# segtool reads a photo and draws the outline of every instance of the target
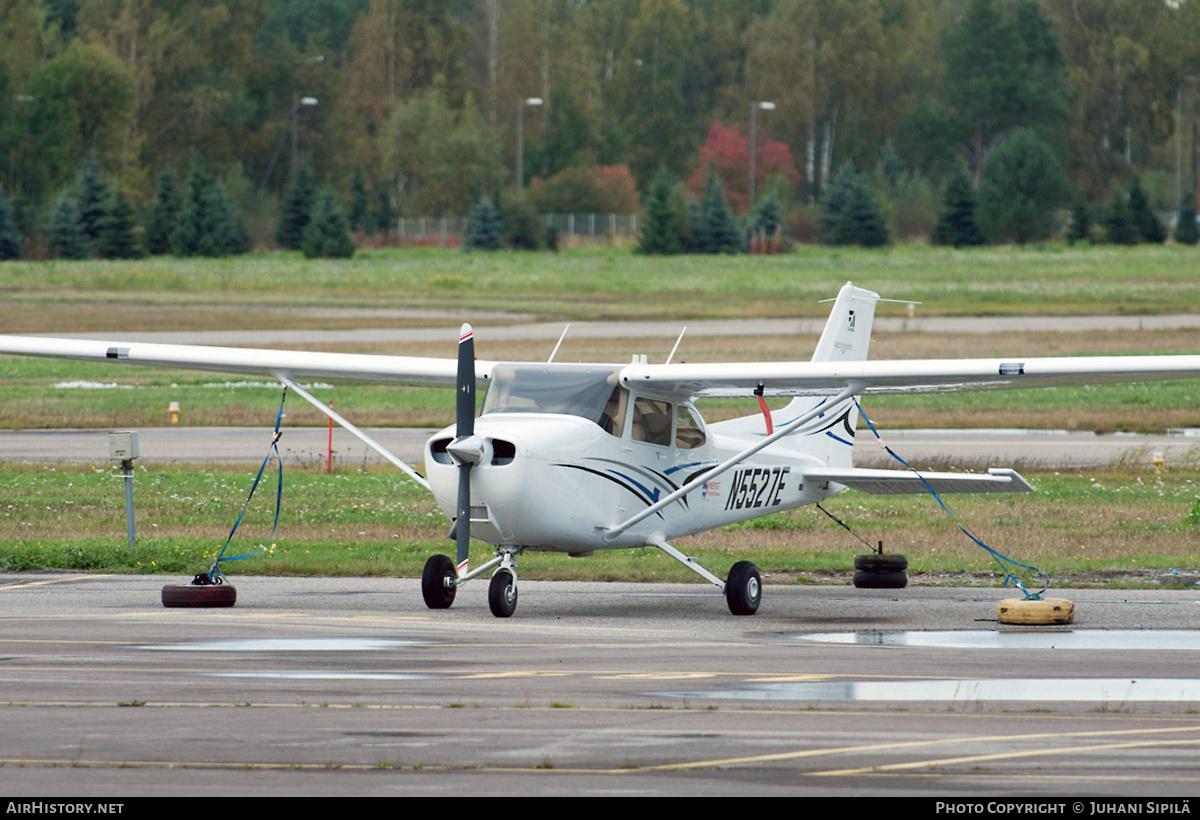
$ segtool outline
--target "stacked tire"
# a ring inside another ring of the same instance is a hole
[[[853,583],[856,588],[898,589],[907,587],[907,558],[902,554],[885,554],[880,552],[855,555],[854,563],[855,569]]]

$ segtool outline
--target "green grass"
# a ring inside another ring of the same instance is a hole
[[[622,247],[571,249],[559,253],[469,253],[438,249],[365,251],[346,261],[306,260],[297,254],[265,254],[219,260],[179,260],[12,262],[0,263],[0,290],[9,304],[24,306],[9,330],[55,330],[52,317],[67,303],[174,308],[208,305],[254,307],[319,305],[527,312],[554,318],[595,319],[761,316],[822,316],[827,310],[818,300],[832,297],[848,279],[893,299],[922,301],[925,315],[1103,314],[1185,312],[1195,308],[1197,250],[1170,245],[1138,248],[1065,247],[954,249],[908,246],[876,251],[805,246],[781,256],[716,256],[642,257]],[[884,305],[880,312],[901,315],[903,305]],[[112,329],[119,327],[120,311],[108,310]],[[88,322],[104,324],[103,313],[88,317]]]
[[[123,484],[98,467],[0,464],[0,478],[7,488],[0,510],[0,571],[76,570],[95,572],[191,575],[207,569],[241,509],[256,470],[165,465],[138,469],[135,490],[138,543],[132,553],[126,545]],[[1200,472],[1156,474],[1133,469],[1031,474],[1036,493],[1017,496],[955,496],[950,504],[982,541],[1022,563],[1037,565],[1062,583],[1189,586],[1199,580],[1200,527],[1188,520],[1200,492]],[[278,531],[270,539],[275,479],[261,487],[227,554],[240,555],[264,544],[266,552],[222,565],[228,576],[253,575],[417,577],[430,554],[451,552],[446,521],[425,492],[402,476],[383,468],[342,472],[329,477],[311,469],[286,467],[283,511]],[[867,548],[813,508],[802,508],[680,540],[676,546],[721,575],[735,560],[753,560],[771,583],[848,583],[853,555]],[[847,491],[824,504],[871,544],[883,539],[886,551],[907,553],[913,583],[996,584],[1001,577],[994,561],[958,531],[933,500],[925,496],[876,497]],[[522,579],[701,582],[696,575],[655,549],[602,551],[585,560],[551,553],[526,553],[521,559]],[[491,556],[487,546],[474,545],[471,561],[477,565]]]

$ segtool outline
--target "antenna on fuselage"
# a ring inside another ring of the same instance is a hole
[[[667,358],[664,364],[669,364],[680,344],[687,329],[687,326],[684,326],[675,344]]]
[[[570,324],[567,324],[564,329],[548,360],[548,364],[553,361],[558,351],[570,328]]]

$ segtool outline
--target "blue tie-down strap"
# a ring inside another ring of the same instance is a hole
[[[210,583],[218,583],[224,576],[220,569],[221,561],[235,561],[254,556],[268,550],[266,545],[261,544],[255,549],[245,554],[226,558],[225,553],[247,510],[250,502],[270,460],[272,453],[275,455],[278,467],[278,479],[274,521],[269,541],[273,540],[280,516],[283,482],[282,460],[277,447],[277,443],[281,437],[281,424],[287,389],[285,386],[270,447],[250,490],[248,496],[238,517],[207,575]]]
[[[1011,582],[1024,593],[1026,600],[1041,600],[1041,596],[1050,586],[1049,576],[1043,571],[1035,567],[1020,563],[992,549],[971,533],[958,517],[944,502],[919,472],[905,461],[883,442],[877,430],[856,399],[855,400],[860,414],[884,450],[907,469],[917,476],[928,491],[964,535],[994,558],[1005,575],[1003,585]],[[1044,582],[1042,588],[1036,592],[1030,593],[1006,565],[1022,568],[1040,574]]]

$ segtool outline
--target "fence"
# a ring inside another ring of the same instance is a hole
[[[569,241],[577,237],[636,237],[638,230],[638,214],[627,214],[574,213],[570,214],[546,214],[541,217],[545,226],[555,226],[561,236]],[[454,216],[428,217],[405,216],[398,219],[396,230],[400,236],[410,239],[424,239],[428,237],[438,237],[444,243],[448,237],[462,237],[466,234],[467,218]]]

